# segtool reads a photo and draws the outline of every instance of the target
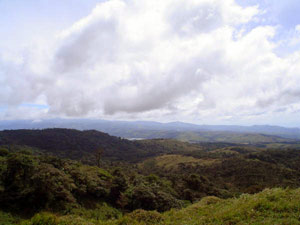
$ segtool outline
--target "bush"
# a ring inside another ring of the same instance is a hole
[[[139,225],[143,224],[147,225],[156,224],[163,222],[163,218],[161,214],[156,211],[147,211],[140,209],[134,211],[133,212],[128,214],[120,220],[119,225],[124,225],[139,224]]]
[[[0,147],[0,156],[6,156],[10,153],[9,152],[6,148]]]
[[[3,225],[9,225],[17,223],[17,219],[13,217],[10,213],[5,213],[7,212],[0,211],[0,224]]]
[[[182,207],[182,203],[181,201],[177,199],[169,193],[162,191],[160,186],[153,184],[154,185],[149,185],[141,184],[141,185],[133,187],[130,193],[127,193],[128,197],[130,200],[129,205],[128,205],[130,210],[138,209],[151,210],[157,210],[160,212],[166,211],[172,208],[180,208]]]
[[[204,197],[203,200],[202,198],[200,202],[206,205],[216,204],[217,203],[221,201],[221,199],[217,197],[213,196],[206,196],[208,197]]]
[[[44,212],[43,213],[39,213],[37,214],[28,221],[24,221],[20,224],[23,225],[59,225],[58,218],[54,215],[50,213]]]
[[[97,204],[97,207],[94,209],[88,209],[82,208],[72,209],[70,213],[73,214],[77,215],[83,218],[96,220],[97,221],[103,221],[111,219],[119,219],[121,216],[121,212],[105,203],[101,204],[103,205]]]

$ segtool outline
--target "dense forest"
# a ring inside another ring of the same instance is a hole
[[[299,224],[297,213],[299,209],[300,165],[300,153],[297,143],[269,143],[243,144],[220,142],[187,143],[169,139],[158,139],[131,141],[96,131],[81,131],[69,129],[46,129],[44,130],[8,130],[0,132],[0,224],[111,224],[261,224],[273,224],[276,218],[276,224]]]

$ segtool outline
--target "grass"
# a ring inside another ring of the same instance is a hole
[[[198,159],[190,156],[174,155],[164,155],[155,158],[156,162],[156,165],[164,169],[176,169],[180,163],[184,163],[186,165],[195,165],[193,166],[199,165],[208,166],[213,164],[217,162],[219,160],[213,159]]]
[[[186,208],[179,210],[173,209],[167,212],[161,214],[155,211],[137,210],[118,219],[102,221],[91,219],[84,219],[77,215],[57,216],[50,213],[41,213],[36,215],[29,221],[23,221],[22,225],[37,225],[41,224],[56,225],[64,225],[68,224],[77,225],[211,225],[283,225],[295,225],[300,224],[300,189],[286,189],[276,188],[274,189],[267,189],[257,194],[252,195],[248,194],[244,194],[237,198],[228,199],[224,200],[213,196],[204,198],[200,201]],[[0,221],[7,221],[0,224],[13,224],[13,218],[9,215],[4,213],[0,213]]]
[[[246,194],[242,195],[238,198],[224,200],[214,197],[205,197],[199,202],[181,210],[172,210],[164,213],[158,222],[148,223],[139,222],[134,219],[130,222],[131,214],[128,215],[112,224],[146,224],[175,225],[238,225],[257,225],[261,224],[268,225],[295,225],[300,224],[300,189],[293,190],[276,188],[277,189],[267,189],[260,193],[253,195]],[[122,220],[126,222],[126,218],[129,223],[123,223]]]
[[[7,225],[16,224],[19,219],[19,218],[14,217],[9,213],[1,211],[0,212],[0,224],[3,225]]]
[[[139,141],[137,142],[140,143],[147,145],[150,149],[151,146],[153,149],[161,148],[166,150],[167,149],[171,150],[170,149],[174,152],[179,151],[186,151],[184,150],[193,151],[199,151],[203,150],[203,147],[199,145],[186,142],[174,139],[148,139]]]
[[[290,140],[288,139],[274,136],[252,133],[237,133],[233,132],[215,131],[205,131],[201,132],[183,132],[176,136],[175,138],[182,141],[195,142],[224,142],[233,143],[250,144],[261,143],[282,142]]]
[[[223,200],[212,197],[206,197],[199,202],[185,209],[178,211],[172,210],[164,214],[164,224],[172,224],[176,225],[191,224],[216,224],[228,225],[235,224],[247,224],[251,225],[258,224],[300,224],[299,218],[300,202],[300,189],[295,190],[271,189],[273,190],[267,189],[262,192],[254,195],[245,194],[236,199]]]

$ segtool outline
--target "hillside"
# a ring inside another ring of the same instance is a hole
[[[73,159],[82,160],[89,163],[93,163],[95,160],[95,154],[98,149],[103,149],[103,157],[112,160],[122,160],[133,161],[143,157],[146,153],[136,147],[135,143],[128,140],[108,135],[108,134],[93,130],[81,131],[70,129],[54,128],[56,129],[32,130],[8,130],[0,131],[0,145],[24,145],[44,150],[44,152],[51,153],[58,156]]]
[[[149,140],[131,141],[117,137],[111,136],[105,133],[93,130],[81,131],[72,129],[54,128],[55,129],[33,130],[8,130],[0,131],[0,145],[6,145],[12,149],[16,146],[27,146],[39,149],[45,153],[50,153],[57,156],[76,160],[80,160],[86,163],[95,164],[95,155],[98,149],[102,149],[103,153],[102,158],[111,161],[120,161],[137,162],[145,159],[163,154],[187,151],[202,151],[209,146],[213,146],[228,145],[234,145],[232,144],[219,143],[211,144],[209,143],[193,144],[183,142],[169,139],[157,139]]]
[[[103,150],[102,158],[109,161],[120,161],[135,162],[139,161],[162,154],[186,151],[201,151],[208,146],[218,146],[221,144],[210,144],[206,143],[198,144],[192,144],[170,139],[157,139],[149,140],[131,141],[117,137],[111,136],[105,133],[94,130],[78,131],[80,130],[57,128],[52,129],[36,130],[8,130],[0,131],[0,145],[5,145],[12,149],[16,146],[27,146],[38,149],[45,153],[50,153],[57,156],[82,161],[91,164],[95,164],[95,154],[99,148]]]
[[[240,147],[228,147],[224,148],[202,152],[193,151],[159,156],[150,158],[138,164],[141,172],[147,174],[153,173],[165,177],[174,182],[174,189],[182,196],[192,201],[196,201],[204,196],[213,194],[217,196],[228,197],[238,195],[241,193],[254,193],[262,190],[266,188],[279,187],[300,187],[300,152],[296,150],[264,150],[252,148]]]
[[[0,224],[19,224],[22,220],[24,224],[131,224],[183,224],[186,219],[190,225],[203,220],[203,224],[244,224],[261,223],[261,216],[269,210],[278,213],[273,206],[253,214],[253,218],[243,211],[242,200],[234,199],[240,196],[246,201],[244,208],[259,207],[252,204],[251,198],[259,198],[265,194],[252,196],[244,194],[255,194],[265,189],[278,188],[290,189],[273,189],[274,193],[281,193],[300,188],[300,151],[291,143],[277,143],[245,144],[218,142],[189,143],[171,139],[161,139],[130,141],[96,131],[82,131],[58,128],[41,130],[9,130],[0,132],[0,212]],[[98,161],[96,152],[100,149],[105,150]],[[295,214],[287,215],[286,211],[282,211],[290,221]],[[283,220],[275,216],[279,224],[284,224]],[[271,216],[266,222],[272,224]],[[202,202],[211,201],[208,206]],[[279,148],[266,148],[273,145]],[[215,213],[216,209],[223,213]],[[289,214],[294,208],[288,210]]]
[[[146,224],[181,225],[185,224],[194,225],[220,224],[221,225],[244,224],[262,224],[266,225],[281,224],[300,224],[299,217],[300,203],[300,189],[291,190],[289,189],[267,189],[262,192],[254,195],[245,194],[237,198],[224,200],[214,197],[208,197],[204,198],[199,202],[181,210],[172,210],[163,214],[159,214],[140,211],[134,212],[126,216],[117,222],[106,223],[108,224]],[[145,223],[144,221],[148,219]]]
[[[291,142],[295,140],[270,135],[255,133],[241,133],[226,131],[209,131],[205,132],[203,131],[201,132],[181,132],[177,134],[175,138],[182,141],[195,142],[217,142],[238,143],[254,144],[263,143],[270,143],[287,142]]]
[[[41,213],[36,215],[30,220],[21,222],[25,225],[43,224],[60,225],[70,224],[75,225],[182,225],[186,224],[191,225],[206,225],[211,224],[218,225],[247,224],[282,225],[291,224],[295,225],[300,224],[299,217],[300,203],[300,189],[280,189],[267,189],[258,194],[252,195],[246,194],[242,195],[238,198],[224,200],[213,196],[203,198],[200,202],[194,204],[180,210],[172,210],[161,214],[155,211],[151,211],[137,210],[124,216],[117,220],[100,221],[96,219],[92,219],[85,216],[73,214],[65,216],[61,216],[49,213]],[[0,221],[13,223],[14,219],[11,215],[0,212]]]
[[[43,130],[13,130],[0,132],[0,143],[12,151],[16,151],[23,146],[28,146],[44,153],[50,153],[55,156],[77,160],[90,165],[97,165],[96,153],[99,148],[104,150],[101,160],[102,166],[129,164],[133,168],[141,174],[149,175],[154,174],[172,181],[174,190],[180,195],[189,200],[194,201],[208,195],[213,194],[220,197],[228,197],[245,192],[252,193],[273,187],[300,187],[300,163],[300,150],[268,150],[264,147],[259,147],[252,145],[225,143],[204,143],[195,144],[166,139],[131,141],[114,137],[98,131],[80,131],[68,129],[47,129]],[[189,185],[191,180],[199,180],[200,184]],[[194,173],[196,177],[191,177]]]
[[[72,129],[54,128],[53,129],[35,130],[8,130],[0,131],[0,145],[8,145],[11,149],[14,146],[27,146],[39,149],[46,153],[50,153],[57,156],[81,161],[90,164],[95,164],[95,155],[99,148],[103,150],[102,159],[113,161],[120,161],[137,162],[145,159],[163,154],[172,154],[177,153],[186,154],[191,151],[195,151],[200,153],[208,149],[215,149],[224,146],[233,146],[258,145],[265,147],[272,144],[281,148],[288,148],[295,147],[299,148],[298,142],[284,142],[288,139],[265,135],[252,134],[248,135],[244,134],[216,133],[202,134],[198,136],[194,134],[182,134],[176,138],[183,140],[178,142],[174,139],[156,139],[135,141],[131,141],[117,137],[111,136],[108,134],[94,130],[81,131]],[[181,141],[199,142],[197,141],[201,140],[201,142],[193,144],[184,142]],[[249,143],[244,143],[248,141]]]

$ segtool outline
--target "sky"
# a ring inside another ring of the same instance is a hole
[[[180,121],[201,124],[222,124],[243,125],[266,124],[293,127],[300,127],[300,3],[296,0],[156,0],[0,0],[0,120],[63,118],[92,118],[118,120],[151,120],[163,122]]]

